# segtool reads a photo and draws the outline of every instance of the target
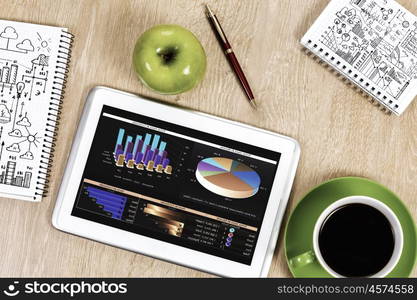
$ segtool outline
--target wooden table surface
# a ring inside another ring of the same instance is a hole
[[[328,179],[343,176],[363,176],[377,181],[393,190],[407,205],[416,221],[417,215],[417,101],[413,103],[401,117],[387,116],[368,103],[366,99],[302,52],[299,40],[327,4],[329,0],[229,0],[205,1],[216,11],[233,45],[257,97],[261,103],[261,109],[255,112],[249,106],[204,16],[203,1],[177,0],[58,0],[0,0],[0,18],[68,27],[76,37],[74,45],[58,143],[52,175],[52,182],[49,196],[40,203],[31,203],[8,199],[0,199],[0,276],[151,277],[212,277],[207,274],[60,232],[51,226],[51,215],[73,138],[87,93],[94,86],[103,85],[176,103],[182,106],[253,125],[293,137],[300,142],[302,150],[301,158],[285,219],[304,193],[316,185]],[[204,81],[192,91],[178,96],[159,96],[145,88],[136,78],[131,65],[131,56],[136,38],[148,28],[161,23],[177,23],[189,29],[199,38],[207,53],[208,67]],[[284,260],[282,232],[268,276],[284,277],[291,276]],[[417,2],[413,0],[399,0],[401,4],[417,14]]]

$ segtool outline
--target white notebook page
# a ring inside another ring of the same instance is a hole
[[[391,111],[400,116],[417,95],[417,18],[410,12],[393,0],[332,0],[314,24],[302,39],[302,44],[353,82]]]
[[[62,83],[55,72],[62,38],[62,28],[0,20],[0,196],[31,201],[40,201],[46,174],[46,166],[40,162],[48,160],[50,144],[45,141],[45,134],[50,135],[53,127],[45,125],[48,123],[53,125],[56,111],[50,109],[51,97],[59,98],[60,90],[54,89],[55,95],[52,95],[53,87]]]

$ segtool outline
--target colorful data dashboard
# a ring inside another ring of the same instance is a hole
[[[75,216],[219,257],[250,265],[252,260],[274,178],[280,159],[280,154],[251,145],[241,143],[158,120],[109,107],[104,106],[95,134],[72,212]]]

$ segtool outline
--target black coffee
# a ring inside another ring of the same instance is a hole
[[[330,268],[341,275],[348,277],[361,277],[370,276],[382,270],[388,263],[393,253],[394,245],[394,237],[391,225],[386,217],[378,210],[368,205],[360,204],[350,204],[339,208],[330,214],[324,222],[320,230],[319,237],[319,247],[323,258]]]

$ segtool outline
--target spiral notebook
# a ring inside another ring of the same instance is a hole
[[[51,166],[55,141],[56,129],[59,124],[59,117],[63,96],[72,40],[72,35],[64,28],[0,20],[0,196],[10,198],[32,201],[40,201],[47,191],[49,173]]]
[[[300,42],[309,50],[377,101],[385,109],[398,115],[402,114],[417,95],[417,17],[393,0],[332,0]]]

